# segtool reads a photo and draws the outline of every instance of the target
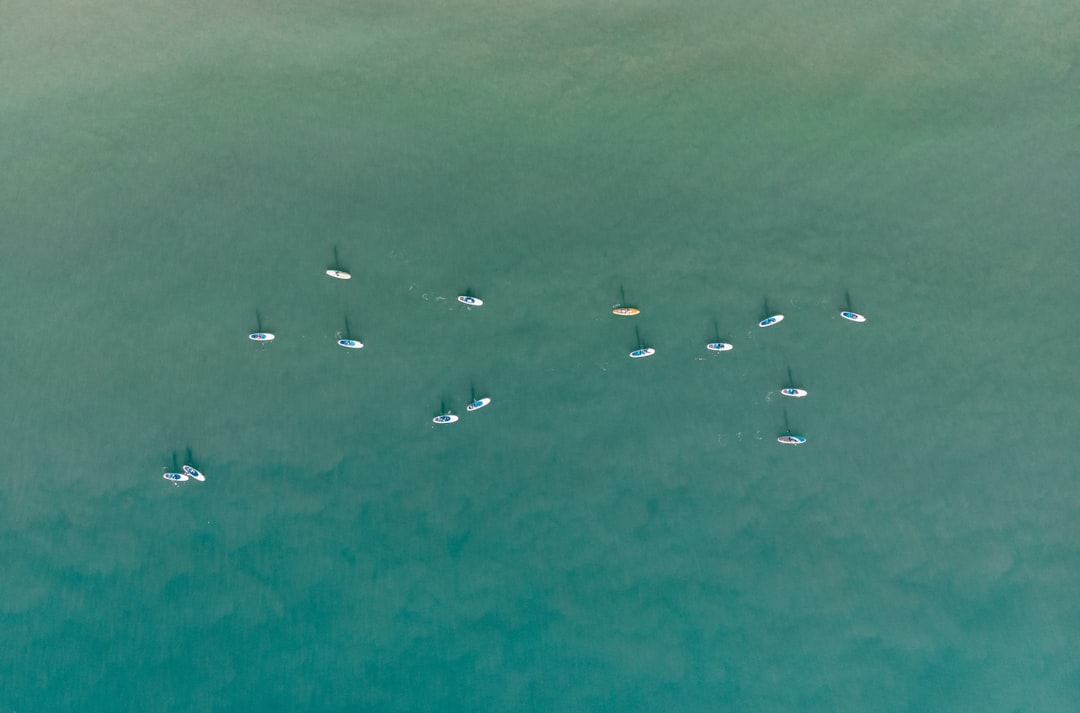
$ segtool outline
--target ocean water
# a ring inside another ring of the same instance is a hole
[[[0,711],[890,711],[1065,712],[1080,708],[1080,470],[1073,452],[1080,339],[1070,317],[1080,295],[1080,17],[1074,3],[905,2],[538,2],[100,2],[7,0],[0,10],[0,480]],[[160,476],[191,461],[208,479],[175,487]],[[775,443],[788,426],[809,439],[797,449]],[[367,347],[352,352],[333,345],[346,328]],[[326,278],[336,250],[352,281]],[[643,309],[634,319],[609,313],[622,299]],[[452,427],[431,424],[443,407],[462,414]],[[838,318],[847,304],[870,318],[859,326]],[[469,310],[453,298],[469,289],[486,303]],[[268,346],[245,338],[259,326],[278,335]],[[463,412],[472,395],[493,397],[487,410]],[[640,342],[658,349],[650,360],[626,358]],[[773,310],[787,320],[765,331],[754,324]],[[811,395],[783,399],[789,376]],[[703,349],[718,338],[736,346],[722,355]]]

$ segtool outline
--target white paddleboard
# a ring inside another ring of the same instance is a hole
[[[350,339],[337,339],[337,344],[345,348],[352,349],[359,349],[364,347],[363,343]]]
[[[655,354],[655,349],[651,348],[641,348],[630,353],[629,356],[632,358],[642,358],[651,356]]]
[[[733,349],[733,345],[726,343],[716,342],[718,343],[711,343],[706,346],[708,350],[720,352],[729,351]]]
[[[483,300],[478,298],[466,295],[461,295],[457,297],[458,301],[469,306],[474,306],[478,307],[484,304]]]
[[[866,322],[866,317],[860,314],[845,310],[840,313],[843,318],[850,321],[858,323]]]
[[[271,333],[263,333],[255,333],[249,334],[249,339],[254,341],[265,342],[269,342],[275,340],[275,335]]]
[[[335,278],[343,280],[347,280],[351,279],[351,274],[347,272],[339,270],[333,269],[329,269],[325,271],[327,275]]]
[[[802,389],[794,388],[786,388],[781,390],[781,394],[789,397],[798,398],[806,397],[808,392]]]
[[[163,478],[170,481],[177,482],[177,483],[187,481],[189,478],[189,476],[183,473],[163,473]]]
[[[433,423],[438,424],[448,424],[457,422],[459,418],[456,414],[443,414],[433,418]]]
[[[806,443],[806,438],[802,436],[791,434],[782,436],[777,439],[781,444],[789,444],[796,445]]]
[[[466,409],[471,412],[472,411],[478,410],[484,407],[490,403],[491,399],[487,397],[483,397],[485,398],[478,399],[467,405]]]
[[[194,468],[188,465],[184,465],[182,468],[185,474],[191,478],[198,481],[205,481],[205,476],[201,472]]]
[[[759,327],[767,327],[775,325],[784,320],[784,315],[778,314],[766,318],[760,321],[758,324]]]

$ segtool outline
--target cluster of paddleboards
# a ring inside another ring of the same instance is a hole
[[[612,308],[612,313],[618,316],[635,316],[641,313],[640,309],[621,305],[617,305]],[[777,314],[766,317],[759,322],[758,326],[763,328],[778,324],[786,318],[783,314]],[[840,316],[849,321],[860,323],[867,321],[865,316],[848,310],[840,311]]]
[[[181,473],[167,473],[163,474],[163,478],[169,481],[176,483],[184,482],[189,480],[193,480],[203,482],[206,480],[205,476],[198,470],[193,467],[188,465],[183,465]]]
[[[777,438],[780,444],[799,445],[806,443],[807,438],[789,431],[784,435]],[[617,316],[635,316],[640,314],[640,309],[624,305],[614,305],[611,312]],[[766,317],[758,322],[758,328],[767,328],[782,323],[786,317],[782,314],[775,314]],[[635,359],[649,357],[656,353],[655,349],[639,344],[639,348],[629,353],[630,357]],[[779,391],[783,396],[794,398],[802,398],[808,395],[807,390],[790,386]],[[857,323],[867,322],[866,316],[847,310],[842,310],[839,315],[845,320]],[[705,345],[708,350],[718,352],[725,352],[734,349],[732,344],[721,342],[715,342]]]
[[[482,299],[466,294],[457,297],[458,301],[469,306],[476,307],[482,306],[484,303]],[[325,274],[333,278],[344,280],[350,280],[353,276],[349,273],[339,269],[326,269]],[[273,340],[273,335],[270,335],[270,340]],[[255,339],[254,335],[252,335],[251,339]]]
[[[433,423],[442,425],[454,423],[459,420],[459,416],[450,412],[446,412],[437,416],[432,419]],[[491,398],[486,397],[472,401],[466,407],[466,412],[472,412],[483,408],[491,403]]]
[[[782,323],[786,317],[782,314],[774,314],[763,319],[757,324],[761,328],[767,328]],[[612,313],[618,316],[634,316],[640,314],[640,309],[621,305],[617,305],[612,308]],[[656,354],[655,348],[641,346],[628,354],[632,358],[644,358]],[[733,344],[720,342],[706,344],[706,349],[716,352],[725,352],[734,349]],[[841,317],[851,322],[866,322],[866,317],[860,314],[845,310],[840,313]],[[802,391],[797,389],[792,389],[781,392],[786,395],[796,397],[805,396],[805,392],[797,393],[786,393],[790,391]]]
[[[340,347],[351,349],[360,349],[365,346],[362,342],[348,338],[342,338],[335,341]],[[258,332],[247,335],[250,340],[258,342],[269,342],[274,341],[276,337],[273,333],[261,332]]]
[[[340,346],[349,349],[361,349],[364,345],[359,341],[348,338],[343,338],[335,341]],[[338,269],[326,269],[326,274],[333,278],[343,280],[350,280],[352,276],[348,272]],[[271,334],[271,339],[274,337]]]
[[[433,423],[440,425],[452,424],[459,420],[459,416],[450,412],[446,412],[437,416],[432,419]],[[481,299],[468,294],[457,296],[458,301],[470,307],[479,307],[485,303]],[[466,406],[466,412],[472,412],[481,409],[490,404],[492,398],[484,397],[473,401]]]
[[[656,350],[650,347],[641,347],[629,353],[630,358],[643,358],[651,356],[655,354]],[[707,343],[706,348],[711,351],[722,352],[733,350],[733,345],[728,343],[717,342],[708,344]]]
[[[248,335],[249,340],[257,342],[266,343],[274,341],[277,336],[273,333],[258,331]],[[479,307],[484,305],[483,300],[468,294],[456,296],[458,301],[470,307]],[[362,349],[365,345],[360,341],[349,338],[342,338],[335,341],[339,346],[349,349]],[[344,280],[351,280],[352,274],[339,269],[326,269],[325,274],[333,278]]]
[[[773,326],[785,320],[784,314],[776,314],[761,320],[757,325],[762,328]],[[867,322],[866,317],[860,314],[845,310],[840,312],[840,316],[846,320],[858,323]]]
[[[165,473],[164,478],[177,483],[192,479],[204,481],[205,477],[198,471],[190,466],[184,465],[182,473]],[[612,313],[617,316],[636,316],[642,312],[639,308],[620,304],[613,306]],[[806,437],[789,432],[777,439],[782,444],[800,445],[806,442]],[[456,296],[457,301],[469,307],[480,307],[484,305],[483,300],[469,294]],[[655,355],[656,349],[639,344],[638,348],[628,354],[631,358],[638,359]],[[451,424],[459,421],[459,416],[450,412],[445,412],[433,418],[433,423],[440,425]],[[784,321],[784,314],[775,314],[766,317],[757,323],[760,328],[772,327]],[[790,385],[779,392],[783,395],[792,398],[802,398],[807,396],[807,391]],[[274,341],[275,337],[273,333],[259,331],[248,335],[250,340],[263,343]],[[867,321],[865,316],[848,310],[842,310],[839,315],[845,320],[857,323],[862,323]],[[707,350],[715,352],[727,352],[735,348],[732,344],[723,342],[714,342],[706,345]],[[332,278],[342,280],[350,280],[352,275],[346,271],[334,268],[325,270],[325,274]],[[349,349],[360,349],[364,347],[363,343],[350,338],[343,338],[336,341],[339,346]],[[467,412],[476,411],[490,404],[491,399],[486,397],[472,401],[466,407]]]

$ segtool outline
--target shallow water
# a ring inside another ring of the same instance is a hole
[[[0,435],[3,445],[0,710],[333,710],[1072,711],[1080,694],[1076,467],[1070,444],[1080,341],[1067,319],[1078,289],[1078,23],[1070,3],[995,10],[974,2],[896,6],[702,3],[390,4],[108,3],[94,9],[21,0],[5,6],[0,178]],[[169,485],[159,474],[194,460],[208,482]],[[775,443],[788,426],[809,439],[797,449]],[[350,282],[326,278],[336,247]],[[462,414],[452,427],[430,423],[444,406]],[[609,313],[622,299],[643,309],[631,319]],[[837,315],[848,304],[870,320],[855,326]],[[265,346],[245,339],[260,326],[279,337]],[[453,299],[469,289],[486,303],[470,310]],[[464,413],[471,395],[494,398],[486,410]],[[789,372],[808,398],[783,399]],[[754,324],[772,310],[787,318],[766,331]],[[347,326],[364,350],[335,347]],[[626,358],[640,342],[658,349],[651,359]],[[717,339],[736,345],[730,354],[705,351]]]

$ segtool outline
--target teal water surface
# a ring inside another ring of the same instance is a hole
[[[0,711],[889,711],[1070,712],[1080,703],[1078,479],[1074,441],[1080,208],[1080,21],[1073,3],[789,2],[313,2],[14,2],[0,16],[0,320],[0,563]],[[160,475],[193,460],[208,481],[173,486]],[[788,426],[809,439],[797,449],[775,442]],[[336,250],[352,281],[326,278]],[[609,312],[624,297],[643,312],[629,319]],[[870,319],[858,326],[838,317],[847,303]],[[462,415],[452,427],[431,424],[443,407]],[[469,289],[486,303],[470,310],[453,298]],[[758,329],[767,309],[787,315],[780,326]],[[809,397],[781,398],[790,374]],[[464,413],[472,395],[493,397],[486,410]],[[335,347],[347,326],[364,350]],[[278,336],[265,346],[245,338],[259,327]],[[641,342],[658,350],[649,360],[626,357]],[[718,355],[703,346],[720,339],[736,348]]]

